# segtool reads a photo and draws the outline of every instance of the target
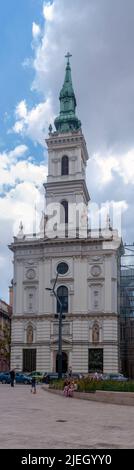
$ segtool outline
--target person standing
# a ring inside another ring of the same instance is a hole
[[[16,371],[12,370],[10,372],[10,379],[11,387],[14,387],[15,376],[15,372]]]
[[[69,368],[68,377],[71,378],[72,376],[72,368],[71,367]]]
[[[35,395],[36,391],[36,379],[33,375],[31,383],[31,393],[34,393]]]

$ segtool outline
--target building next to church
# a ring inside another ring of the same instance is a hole
[[[10,353],[11,333],[11,321],[12,309],[12,305],[7,304],[6,302],[1,299],[0,300],[0,371],[8,371],[10,366]]]
[[[134,379],[134,267],[129,267],[129,265],[121,270],[121,298],[120,321],[120,353],[121,369],[124,374],[129,378]]]
[[[80,122],[76,115],[76,100],[71,77],[71,69],[68,54],[64,83],[60,93],[60,114],[55,120],[55,131],[49,126],[49,135],[46,140],[48,151],[48,177],[45,185],[47,214],[44,218],[43,233],[31,236],[24,235],[22,224],[19,233],[9,247],[14,255],[13,295],[14,301],[13,306],[12,329],[11,360],[12,367],[25,371],[37,370],[44,371],[56,371],[58,367],[58,353],[59,303],[52,292],[45,290],[49,287],[52,287],[58,271],[58,277],[56,285],[57,295],[62,304],[63,315],[62,326],[62,363],[63,371],[67,371],[70,366],[73,371],[86,372],[96,370],[106,372],[119,372],[119,343],[118,334],[119,312],[118,292],[120,273],[120,242],[117,234],[110,227],[103,233],[99,230],[98,236],[89,227],[86,234],[84,227],[79,233],[79,221],[75,233],[71,218],[69,227],[69,206],[74,207],[80,206],[87,209],[90,198],[86,182],[86,167],[88,159],[88,152]],[[58,205],[62,208],[60,221],[65,223],[65,232],[58,232],[58,223],[53,224],[53,236],[45,230],[49,219],[50,209],[53,204]],[[83,214],[77,217],[85,221],[83,225],[87,223],[87,213],[84,208]]]

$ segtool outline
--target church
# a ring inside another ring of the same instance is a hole
[[[13,288],[13,305],[11,347],[11,367],[21,371],[31,371],[54,372],[58,371],[59,326],[60,304],[62,304],[62,371],[66,372],[71,367],[73,371],[86,373],[96,371],[106,373],[118,372],[120,367],[119,348],[119,298],[120,276],[120,242],[117,231],[112,229],[109,222],[107,230],[93,230],[88,221],[88,210],[90,198],[86,182],[86,168],[89,156],[80,121],[76,114],[76,99],[72,82],[70,60],[70,56],[68,52],[64,83],[59,96],[60,104],[60,112],[54,123],[55,131],[50,124],[48,137],[46,141],[48,152],[48,176],[45,184],[46,212],[43,217],[43,228],[40,234],[24,235],[22,223],[19,232],[9,247],[13,254],[14,259]],[[56,297],[52,289],[55,282]]]

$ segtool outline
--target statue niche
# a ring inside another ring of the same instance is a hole
[[[99,326],[96,322],[93,326],[92,333],[92,342],[95,343],[99,342]]]
[[[28,344],[32,344],[33,342],[33,329],[32,325],[29,325],[27,329],[27,342]]]

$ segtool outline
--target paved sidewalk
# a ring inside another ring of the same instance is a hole
[[[112,405],[63,397],[51,394],[43,390],[38,386],[36,395],[31,395],[29,386],[18,385],[12,389],[9,385],[0,385],[0,448],[6,449],[13,448],[21,448],[25,449],[30,448],[34,449],[39,448],[47,449],[62,448],[74,448],[78,449],[87,448],[104,448],[108,449],[117,448],[134,448],[134,407],[128,406]]]

